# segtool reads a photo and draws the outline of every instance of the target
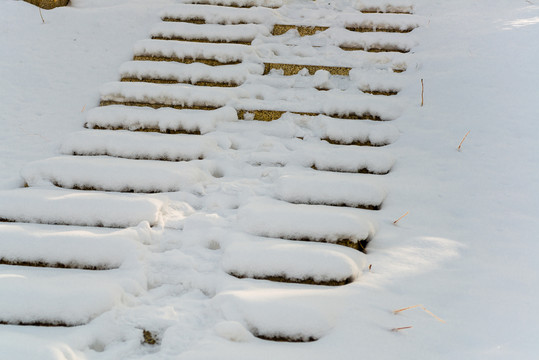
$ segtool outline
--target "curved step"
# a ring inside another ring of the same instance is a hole
[[[230,107],[224,107],[213,110],[178,110],[171,108],[132,107],[120,105],[113,105],[91,109],[88,113],[85,127],[114,130],[122,129],[136,131],[148,131],[168,133],[179,133],[204,134],[215,130],[219,124],[238,121],[236,110]]]
[[[351,247],[364,252],[367,244],[373,233],[373,225],[363,217],[349,209],[314,205],[298,205],[265,198],[253,200],[238,210],[238,223],[241,229],[251,234],[260,236],[293,240],[324,242]]]
[[[144,81],[168,83],[188,83],[205,86],[209,84],[217,84],[220,86],[240,86],[252,74],[262,74],[263,70],[263,66],[259,64],[239,64],[235,65],[211,66],[200,63],[187,64],[170,62],[136,61],[133,61],[122,64],[120,68],[120,75],[123,81]]]
[[[94,318],[120,304],[125,293],[137,294],[145,290],[139,280],[127,276],[121,270],[92,271],[61,269],[40,269],[0,265],[0,323],[16,325],[51,326],[73,326],[86,324]]]
[[[102,229],[79,228],[45,225],[6,223],[0,225],[0,264],[9,265],[97,270],[104,270],[118,268],[124,264],[138,262],[138,257],[141,250],[138,245],[141,236],[136,230],[130,229],[113,231]]]
[[[225,7],[242,8],[260,7],[275,8],[279,8],[284,4],[284,0],[191,0],[187,3],[191,4],[221,6]]]
[[[385,190],[378,185],[374,183],[374,179],[369,178],[364,175],[337,173],[313,173],[310,171],[303,171],[288,175],[284,175],[278,178],[275,182],[275,198],[296,204],[322,205],[358,208],[370,210],[379,210],[381,207],[386,195]]]
[[[394,163],[394,157],[388,152],[377,149],[327,145],[302,141],[300,144],[290,141],[285,143],[285,150],[275,150],[268,153],[267,151],[258,151],[246,147],[246,161],[253,165],[276,166],[299,166],[316,170],[321,171],[345,173],[363,173],[381,175],[387,174],[391,169]],[[243,149],[240,144],[239,150]]]
[[[135,226],[144,221],[153,226],[157,224],[161,217],[161,210],[165,205],[163,201],[150,197],[131,194],[109,194],[93,192],[87,192],[59,189],[31,188],[0,191],[0,222],[16,222],[45,224],[105,227],[118,228]]]
[[[238,278],[248,278],[278,282],[331,286],[338,286],[350,283],[360,276],[360,271],[366,266],[360,253],[353,250],[328,244],[308,244],[276,239],[253,238],[243,241],[237,241],[225,248],[222,263],[224,271]]]
[[[109,156],[129,159],[140,160],[179,161],[202,160],[210,154],[221,150],[216,139],[202,136],[192,136],[180,134],[174,137],[167,136],[163,134],[105,130],[99,131],[91,131],[87,130],[71,134],[63,143],[60,150],[64,155]]]
[[[165,9],[161,14],[162,21],[173,21],[190,22],[200,24],[208,23],[217,24],[257,24],[264,23],[274,15],[274,11],[270,9],[261,7],[241,8],[228,8],[220,6],[215,6],[209,5],[205,6],[201,6],[190,4],[179,4]]]
[[[203,165],[192,162],[157,162],[149,160],[135,160],[102,156],[61,156],[37,161],[30,163],[21,171],[21,175],[29,186],[34,186],[49,182],[56,186],[69,189],[145,193],[152,193],[182,191],[197,193],[201,191],[201,184],[209,182],[212,177],[208,171],[203,169]]]
[[[102,87],[101,96],[101,106],[114,105],[147,106],[155,108],[168,107],[179,109],[192,109],[211,110],[227,105],[232,106],[238,110],[238,118],[270,121],[278,119],[287,111],[303,115],[315,116],[322,114],[338,118],[351,119],[388,120],[395,118],[399,112],[402,99],[381,98],[363,94],[359,91],[345,91],[337,90],[326,92],[321,92],[314,89],[282,89],[256,84],[248,84],[235,88],[200,87],[187,84],[159,84],[131,82],[111,82]],[[245,113],[252,113],[248,118]],[[308,97],[308,102],[304,101]]]
[[[160,40],[143,40],[136,43],[134,47],[134,60],[167,61],[173,61],[187,63],[200,62],[212,66],[237,64],[253,56],[253,50],[250,46],[235,44],[219,44],[188,42]]]
[[[328,305],[328,301],[339,301],[333,297],[333,289],[321,288],[290,284],[270,284],[265,286],[254,280],[241,289],[218,293],[212,300],[212,304],[222,310],[225,319],[238,322],[248,329],[258,338],[273,341],[298,342],[310,342],[323,338],[333,327],[332,320],[339,315],[340,309]]]
[[[194,42],[211,43],[249,44],[258,36],[268,36],[270,33],[266,26],[254,24],[225,25],[213,24],[197,24],[177,22],[162,22],[154,27],[151,32],[152,39],[186,41]]]
[[[264,63],[264,75],[269,74],[273,70],[278,70],[282,71],[285,76],[295,75],[299,73],[302,69],[307,69],[309,74],[314,75],[318,71],[322,70],[327,71],[332,75],[337,75],[348,76],[351,69],[350,67],[325,66],[321,65],[290,64],[290,63]]]

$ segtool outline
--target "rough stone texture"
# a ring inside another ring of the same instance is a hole
[[[66,6],[68,4],[69,0],[23,0],[25,1],[32,4],[40,7],[44,9],[51,9],[62,6]]]

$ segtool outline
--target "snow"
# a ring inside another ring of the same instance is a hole
[[[0,246],[1,260],[13,262],[21,261],[38,262],[47,262],[51,264],[61,264],[69,266],[77,266],[103,268],[117,268],[123,265],[130,266],[136,265],[142,256],[142,249],[136,244],[147,242],[144,235],[132,229],[118,230],[103,230],[97,231],[90,228],[77,228],[26,224],[11,223],[0,225],[1,231],[4,237]],[[51,254],[50,247],[56,250]]]
[[[176,163],[172,162],[158,163],[147,160],[120,159],[102,156],[81,157],[61,156],[33,162],[22,169],[21,174],[29,186],[37,186],[50,184],[69,189],[87,189],[104,191],[157,193],[156,192],[188,191],[199,193],[203,191],[203,184],[210,181],[212,176],[209,172],[204,170],[201,163],[198,167],[195,162],[182,162]]]
[[[98,192],[88,192],[47,187],[34,187],[0,191],[0,219],[11,221],[51,224],[60,224],[88,226],[123,227],[135,226],[144,220],[155,226],[160,218],[161,211],[165,204],[161,199],[133,195],[129,194],[121,195]],[[76,208],[77,212],[72,211]]]
[[[339,240],[348,240],[355,243],[365,239],[372,235],[374,228],[370,222],[359,216],[356,212],[346,208],[341,209],[333,207],[319,206],[296,205],[281,201],[260,198],[254,200],[238,209],[238,221],[240,228],[249,233],[262,236],[298,240],[307,239],[313,241],[335,242]]]
[[[197,132],[206,133],[214,129],[219,122],[232,121],[237,121],[238,117],[236,111],[232,108],[228,107],[224,107],[211,111],[203,111],[188,109],[177,110],[169,108],[154,109],[146,107],[135,108],[118,105],[114,106],[98,107],[93,109],[88,113],[86,126],[90,128],[96,127],[107,128],[123,128],[131,130],[146,129],[158,129],[163,132],[172,131],[178,131]]]
[[[539,5],[533,0],[450,1],[404,0],[315,1],[213,0],[207,2],[256,6],[248,8],[180,4],[176,1],[72,0],[70,6],[43,12],[44,24],[36,8],[22,1],[0,0],[0,80],[0,123],[0,219],[16,221],[0,223],[0,258],[112,269],[89,270],[0,265],[0,322],[60,322],[79,326],[68,328],[0,325],[1,358],[18,359],[284,359],[371,358],[382,359],[536,359],[538,350],[537,273],[535,227],[539,214],[536,85]],[[215,27],[253,21],[268,32],[275,23],[333,26],[313,36],[299,37],[295,29],[274,37],[259,32],[250,45],[149,40],[155,25],[199,29],[202,25],[160,25],[160,16],[202,17]],[[224,108],[211,111],[98,106],[102,84],[105,99],[191,104],[199,101]],[[352,67],[349,77],[304,71],[288,78],[276,70],[262,77],[263,62]],[[191,85],[109,83],[122,77],[167,78],[178,80],[237,82],[238,88],[206,89]],[[249,110],[266,109],[327,114],[313,117],[287,113],[272,123],[239,120],[234,107]],[[91,180],[93,186],[115,191],[127,183],[144,191],[174,191],[161,194],[132,194],[64,189],[49,184],[61,180],[66,187]],[[276,274],[299,279],[355,279],[345,286],[321,286],[252,279]],[[243,63],[219,66],[133,60],[133,55]],[[384,203],[379,211],[319,205],[291,204],[282,199],[298,202]],[[353,33],[343,28],[356,24],[377,27],[417,28],[409,33]],[[390,46],[410,53],[345,51],[338,47],[345,44],[364,47]],[[344,238],[370,241],[366,253],[329,242]],[[326,115],[371,112],[387,121],[337,119]],[[157,334],[159,345],[141,344],[143,328]],[[263,340],[255,336],[315,340],[307,343],[286,343]],[[419,304],[446,322],[441,322],[419,307],[393,314],[393,310]],[[388,98],[363,93],[372,90],[399,90]],[[358,12],[353,9],[410,12],[414,15]],[[421,108],[421,78],[424,82],[424,103]],[[455,148],[469,130],[460,152]],[[341,145],[368,142],[377,146]],[[393,221],[408,212],[396,225]],[[237,272],[248,278],[230,276]]]
[[[339,246],[335,246],[328,244],[311,244],[293,243],[281,240],[258,238],[260,239],[248,239],[237,241],[226,247],[222,262],[223,269],[228,273],[236,276],[255,277],[281,276],[296,280],[304,280],[310,278],[317,282],[321,282],[334,280],[339,281],[358,278],[365,264],[365,260],[362,253]],[[282,269],[287,269],[285,274]]]

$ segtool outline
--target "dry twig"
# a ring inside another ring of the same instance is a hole
[[[421,95],[421,107],[423,107],[424,103],[424,82],[422,78],[421,81],[421,88],[422,86]]]
[[[394,226],[396,224],[403,218],[409,214],[409,211],[406,212],[406,213],[393,222]]]
[[[412,328],[412,326],[407,326],[405,327],[394,328],[390,330],[394,332],[398,332],[398,331]]]
[[[400,313],[400,312],[415,308],[420,308],[433,317],[439,321],[443,323],[445,323],[445,321],[434,314],[425,308],[423,305],[419,304],[417,305],[415,305],[400,309],[393,311],[394,314]]]
[[[39,13],[42,20],[42,23],[45,24],[45,22],[44,18],[42,14],[41,8],[38,7]]]
[[[461,151],[461,147],[463,143],[467,137],[469,135],[470,131],[468,131],[463,138],[459,144],[459,145],[457,149],[459,151]]]

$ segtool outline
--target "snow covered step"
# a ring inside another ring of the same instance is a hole
[[[259,64],[248,64],[226,65],[215,67],[200,63],[185,64],[181,63],[171,62],[132,61],[123,64],[120,68],[120,74],[123,81],[143,81],[169,83],[190,83],[194,85],[207,86],[229,86],[234,87],[244,83],[248,76],[252,74],[263,74],[263,65]]]
[[[121,129],[134,131],[138,130],[145,131],[151,131],[175,134],[179,133],[204,134],[215,130],[219,123],[235,122],[238,121],[237,111],[231,107],[224,107],[214,110],[209,111],[203,110],[189,110],[191,109],[178,110],[171,108],[162,108],[156,109],[148,107],[134,107],[119,105],[112,105],[92,109],[88,112],[85,126],[91,128],[117,130]]]
[[[359,32],[388,32],[407,33],[412,31],[415,27],[410,26],[406,27],[399,25],[392,25],[384,23],[377,23],[370,21],[361,21],[346,26],[345,28],[350,31]],[[306,25],[286,24],[275,24],[272,31],[272,35],[276,36],[284,34],[290,30],[296,30],[300,36],[309,36],[314,35],[318,32],[329,30],[329,26]]]
[[[149,193],[183,191],[198,193],[201,189],[201,184],[209,181],[213,177],[208,171],[203,169],[203,165],[190,162],[157,162],[149,160],[136,160],[110,157],[106,156],[61,156],[32,162],[23,168],[21,175],[29,186],[38,186],[45,183],[51,183],[59,187],[71,189],[105,191]]]
[[[275,184],[275,195],[278,199],[297,204],[324,205],[346,207],[359,208],[371,210],[379,210],[386,195],[385,190],[375,183],[373,179],[364,178],[364,175],[337,173],[315,173],[308,171],[303,171],[292,175],[285,175],[278,178]]]
[[[413,14],[413,2],[410,0],[394,0],[385,2],[381,2],[377,0],[363,0],[357,3],[355,7],[363,13],[380,13],[403,14]]]
[[[188,22],[200,24],[224,24],[257,24],[264,23],[275,14],[273,10],[261,7],[241,8],[228,8],[220,6],[201,6],[190,4],[182,4],[180,5],[172,6],[164,10],[161,15],[163,21],[173,21]]]
[[[222,262],[223,269],[228,273],[239,278],[250,278],[270,281],[333,286],[344,285],[353,281],[358,277],[365,266],[362,253],[350,249],[329,244],[309,244],[276,239],[255,238],[244,241],[238,241],[226,247]]]
[[[333,289],[321,288],[284,284],[277,284],[271,287],[259,287],[252,285],[241,289],[222,292],[217,294],[212,300],[215,306],[221,309],[226,320],[239,323],[256,336],[264,340],[291,342],[306,342],[315,341],[324,337],[334,326],[332,319],[336,319],[343,315],[339,307],[340,301]]]
[[[130,294],[136,295],[145,290],[141,279],[130,276],[124,270],[91,271],[79,270],[18,267],[0,265],[0,320],[0,324],[47,326],[73,326],[85,324],[101,314],[122,303],[122,299]]]
[[[188,42],[160,40],[143,40],[136,43],[134,49],[134,60],[165,61],[172,61],[186,63],[200,62],[212,66],[238,64],[247,59],[255,56],[253,50],[250,46],[237,44],[219,44]]]
[[[0,222],[15,222],[68,225],[107,227],[117,228],[135,226],[144,221],[153,226],[157,224],[161,217],[161,211],[165,204],[161,199],[133,194],[115,194],[77,191],[62,189],[36,188],[25,188],[12,190],[0,191]]]
[[[282,89],[260,84],[248,84],[235,88],[207,87],[200,87],[187,84],[161,84],[130,82],[112,82],[102,87],[101,96],[101,105],[119,105],[144,106],[156,108],[165,107],[170,107],[178,109],[191,109],[212,110],[226,105],[230,105],[237,109],[239,118],[247,119],[245,111],[252,112],[257,120],[273,120],[279,118],[286,111],[307,115],[325,114],[334,117],[354,119],[389,120],[397,117],[400,106],[400,99],[376,98],[357,91],[343,91],[335,89],[331,91],[321,92],[313,88],[297,89]],[[258,118],[257,113],[263,116]]]
[[[135,106],[170,107],[178,109],[192,109],[211,110],[216,109],[225,105],[230,101],[236,98],[237,94],[230,89],[206,87],[201,87],[185,84],[170,84],[166,85],[162,84],[122,82],[113,82],[104,85],[101,90],[101,106],[120,104]]]
[[[109,130],[95,131],[87,130],[71,134],[63,143],[60,152],[66,155],[77,155],[94,156],[98,155],[140,160],[182,161],[197,160],[203,159],[210,154],[221,150],[216,139],[202,136],[191,136],[180,134],[172,137],[162,134]]]
[[[250,44],[258,35],[267,36],[271,33],[266,26],[254,24],[225,25],[213,24],[198,24],[175,22],[162,22],[154,27],[151,33],[152,39],[165,40],[173,40],[210,43]]]
[[[294,98],[291,90],[289,100],[277,100],[269,101],[253,99],[240,99],[233,105],[238,111],[238,118],[248,120],[272,121],[281,118],[288,112],[297,115],[302,115],[308,117],[325,116],[338,119],[388,121],[396,118],[400,115],[401,107],[399,101],[392,102],[387,98],[374,97],[369,95],[363,96],[357,93],[333,92],[319,92],[313,91],[302,94],[298,92]]]
[[[332,28],[323,33],[328,36],[328,41],[340,47],[341,49],[349,51],[358,50],[370,52],[391,52],[408,53],[415,44],[415,41],[408,34],[400,33],[361,33],[339,28]]]
[[[135,229],[113,230],[65,227],[59,226],[13,223],[0,224],[0,264],[24,266],[52,267],[61,268],[74,268],[92,270],[103,270],[117,268],[127,263],[137,263],[141,250],[138,244],[142,239],[142,234]]]
[[[278,8],[284,5],[284,0],[191,0],[191,1],[186,2],[190,4],[207,5],[221,6],[239,8],[263,7],[272,8]]]
[[[293,240],[326,242],[350,247],[364,252],[373,232],[373,225],[353,209],[340,208],[314,205],[298,205],[260,197],[241,207],[238,212],[238,221],[240,228],[251,234],[260,236]]]
[[[285,149],[272,149],[272,151],[255,150],[251,150],[246,153],[246,162],[253,165],[276,166],[300,166],[314,169],[320,171],[354,173],[364,173],[381,175],[386,174],[390,171],[394,163],[394,158],[389,152],[382,152],[378,149],[335,146],[323,144],[304,142],[300,145],[287,141]]]
[[[273,70],[281,70],[285,76],[288,76],[298,74],[302,69],[307,69],[308,73],[312,75],[321,70],[326,71],[333,75],[339,75],[348,76],[350,71],[353,68],[349,67],[326,66],[320,65],[294,64],[286,63],[273,63],[265,62],[264,65],[264,75],[269,74]]]

